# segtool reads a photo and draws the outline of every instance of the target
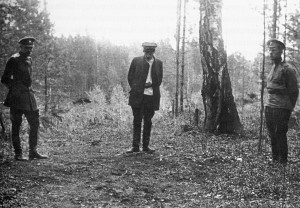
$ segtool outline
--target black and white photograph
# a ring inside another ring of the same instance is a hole
[[[300,79],[300,0],[0,0],[0,208],[300,208],[300,99],[299,95]]]

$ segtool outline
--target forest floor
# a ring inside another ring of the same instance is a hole
[[[131,132],[121,131],[108,125],[92,125],[88,128],[69,134],[58,132],[44,135],[40,142],[39,151],[48,154],[49,160],[36,160],[29,162],[17,162],[13,160],[13,155],[0,164],[0,207],[57,208],[89,207],[93,208],[112,207],[135,207],[152,208],[198,207],[299,207],[300,201],[300,164],[297,159],[297,138],[291,137],[289,142],[291,147],[289,162],[286,167],[274,164],[270,160],[270,153],[269,144],[263,144],[262,154],[257,154],[258,139],[239,135],[215,135],[204,133],[197,129],[191,129],[185,132],[174,132],[175,123],[171,119],[158,121],[154,124],[151,145],[157,151],[153,154],[140,153],[124,154],[130,148],[131,140]]]

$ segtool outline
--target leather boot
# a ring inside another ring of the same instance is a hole
[[[15,158],[16,161],[28,161],[28,159],[24,157],[23,157],[22,153],[20,154],[16,154],[14,158]]]
[[[16,137],[12,138],[12,141],[14,149],[15,155],[14,159],[17,161],[27,161],[28,159],[24,157],[23,158],[22,150],[21,146],[20,139],[18,136],[14,136]]]
[[[29,154],[29,160],[40,159],[48,159],[48,157],[40,154],[36,151],[30,151]]]
[[[138,152],[141,150],[139,149],[140,143],[141,131],[141,127],[139,125],[135,125],[133,131],[134,131],[133,133],[133,137],[132,148],[129,150],[125,152],[127,153],[133,153]]]
[[[135,153],[140,151],[139,148],[133,148],[135,147],[131,148],[130,150],[126,151],[126,153]]]
[[[152,154],[156,151],[148,147],[144,147],[146,148],[143,148],[143,150],[145,153]]]
[[[143,139],[143,152],[150,154],[152,154],[156,151],[154,150],[150,148],[149,149],[150,135],[146,133],[146,135],[144,130]]]
[[[38,135],[38,125],[39,127],[38,117],[34,117],[34,119],[30,120],[31,126],[30,126],[29,143],[29,160],[40,159],[47,159],[48,157],[44,155],[39,154],[36,149],[37,149]]]
[[[14,149],[15,155],[19,157],[20,156],[22,156],[22,151],[20,138],[19,136],[15,136],[15,134],[12,138],[12,142]]]

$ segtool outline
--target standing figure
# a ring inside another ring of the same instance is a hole
[[[132,60],[129,70],[128,75],[128,82],[131,88],[129,98],[129,105],[131,106],[133,114],[133,137],[132,148],[126,153],[139,152],[140,150],[139,148],[141,140],[141,132],[142,120],[144,120],[143,133],[143,151],[147,153],[152,153],[155,151],[151,149],[150,150],[149,146],[152,123],[151,119],[154,117],[155,111],[159,110],[160,100],[160,86],[162,82],[163,72],[163,65],[162,61],[154,57],[155,49],[158,44],[146,42],[142,44],[144,56],[136,57]]]
[[[266,103],[265,112],[266,124],[269,136],[271,140],[272,156],[274,162],[278,162],[283,164],[287,164],[288,152],[287,135],[289,118],[295,106],[299,93],[297,79],[295,69],[290,65],[286,63],[282,60],[281,56],[285,47],[284,43],[275,39],[270,39],[267,43],[268,48],[270,53],[270,57],[272,61],[272,68],[267,78],[267,86],[268,98]]]
[[[39,112],[33,90],[32,90],[31,86],[32,82],[31,75],[32,70],[31,66],[32,64],[32,60],[30,56],[34,47],[35,38],[31,37],[25,37],[19,40],[20,47],[20,51],[9,58],[6,65],[1,81],[9,90],[4,105],[10,108],[10,114],[12,126],[12,141],[15,153],[15,160],[23,161],[28,159],[23,157],[20,138],[19,135],[22,121],[22,117],[24,114],[30,126],[29,141],[29,160],[38,159],[46,159],[47,157],[39,154],[37,151],[38,131],[39,125]]]

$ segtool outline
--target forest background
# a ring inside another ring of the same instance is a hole
[[[37,38],[38,43],[33,54],[33,83],[41,108],[44,112],[61,110],[69,104],[78,99],[88,97],[88,93],[99,88],[105,95],[106,102],[110,102],[114,88],[120,89],[126,98],[129,88],[127,81],[127,71],[132,58],[142,54],[141,43],[137,43],[130,46],[119,46],[104,40],[100,41],[95,39],[90,34],[54,37],[54,28],[47,10],[47,2],[38,0],[22,1],[1,1],[1,33],[0,72],[3,72],[7,59],[18,50],[18,41],[22,36],[31,35]],[[262,63],[262,54],[258,53],[254,60],[248,60],[239,51],[228,55],[228,66],[234,98],[242,104],[242,101],[257,98],[259,94]],[[198,37],[191,32],[194,25],[187,25],[186,29],[187,33],[185,41],[186,48],[184,54],[185,59],[184,94],[184,109],[202,109],[201,89],[202,83],[202,71]],[[171,110],[176,88],[176,51],[172,45],[172,38],[159,41],[156,54],[164,63],[163,101],[162,110]],[[297,33],[299,25],[299,14],[297,10],[285,15],[285,1],[279,1],[278,29],[279,38],[286,40],[288,45],[287,56],[295,65],[299,63],[299,38]],[[267,20],[270,24],[268,33],[271,34],[272,4],[267,7]],[[2,84],[0,92],[0,100],[3,101],[7,92]],[[197,1],[191,1],[193,8],[197,10]],[[258,16],[263,8],[257,8]],[[287,31],[282,27],[286,25]]]
[[[110,207],[216,207],[277,207],[285,205],[296,208],[299,203],[299,152],[298,118],[294,119],[294,126],[289,132],[289,158],[291,162],[286,169],[269,166],[268,160],[270,156],[269,142],[264,131],[263,155],[257,155],[258,131],[260,123],[260,94],[263,63],[263,42],[261,42],[261,50],[252,61],[238,51],[227,55],[227,64],[233,94],[244,129],[243,134],[218,136],[202,132],[203,106],[201,93],[203,80],[203,73],[198,35],[190,31],[195,31],[195,25],[186,24],[185,52],[175,50],[172,37],[157,41],[156,56],[164,62],[164,76],[162,90],[161,109],[155,114],[152,141],[158,153],[152,157],[146,155],[127,157],[120,154],[131,142],[132,115],[128,102],[129,87],[127,81],[127,73],[132,57],[142,55],[141,42],[125,46],[116,45],[107,40],[99,40],[88,33],[84,35],[57,36],[47,8],[47,0],[0,0],[0,73],[2,75],[7,59],[19,50],[18,39],[28,35],[35,37],[38,41],[33,53],[33,86],[39,105],[41,114],[40,149],[49,154],[50,158],[46,162],[18,163],[11,162],[12,150],[9,141],[1,140],[0,195],[0,204],[4,207],[15,207],[23,205],[29,207],[69,207]],[[286,59],[296,67],[299,76],[300,55],[300,12],[298,7],[291,11],[286,9],[287,1],[269,0],[266,5],[266,39],[272,37],[275,29],[278,38],[285,41],[287,46]],[[179,53],[184,59],[183,111],[176,119],[173,114],[176,89],[176,57]],[[25,121],[21,134],[25,153],[27,147],[28,127]],[[4,114],[5,124],[9,128],[9,110],[1,105]],[[0,85],[0,101],[4,101],[7,91],[4,85]],[[195,128],[194,109],[200,109],[200,121]],[[194,6],[194,11],[199,11],[199,1],[189,0],[189,4]],[[267,74],[271,64],[266,53],[265,75]],[[256,8],[257,14],[263,18],[263,1],[260,7]],[[294,112],[298,113],[298,103]],[[276,11],[274,26],[274,7]]]

